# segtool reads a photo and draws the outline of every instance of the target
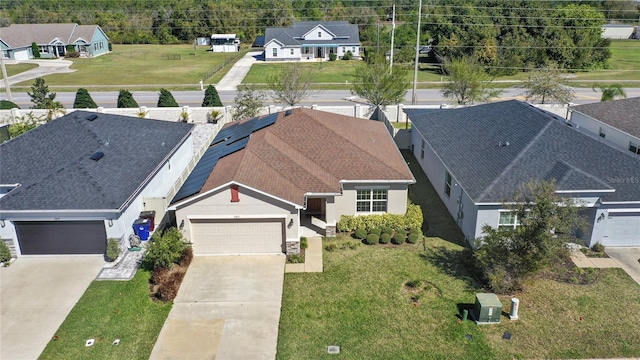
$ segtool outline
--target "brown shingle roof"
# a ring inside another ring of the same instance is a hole
[[[65,44],[71,44],[79,38],[83,38],[86,42],[91,42],[98,25],[78,25],[74,23],[57,23],[55,24],[12,24],[8,27],[2,28],[0,34],[0,38],[9,45],[10,48],[17,48],[31,45],[34,42],[40,45],[48,44],[52,41],[57,38]]]
[[[393,140],[383,124],[379,122],[309,109],[300,108],[292,110],[290,115],[286,116],[284,112],[279,113],[275,124],[253,133],[245,149],[223,158],[218,162],[200,192],[200,194],[232,181],[243,184],[296,204],[304,204],[304,193],[340,193],[340,180],[380,180],[415,181]]]
[[[573,110],[581,113],[617,128],[633,136],[640,138],[640,97],[602,102],[580,105],[572,107]]]

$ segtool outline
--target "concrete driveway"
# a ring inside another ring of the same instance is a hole
[[[285,255],[266,255],[264,256],[223,256],[195,257],[187,273],[153,350],[150,359],[238,359],[247,360],[274,359],[276,354],[278,331],[284,276]]]
[[[62,73],[69,73],[77,71],[69,68],[73,63],[71,60],[53,59],[51,60],[36,60],[14,61],[7,61],[6,64],[30,63],[39,65],[38,67],[12,76],[8,77],[9,84],[12,85],[40,77],[53,74]],[[4,89],[4,81],[0,81],[0,89]]]
[[[231,90],[235,91],[249,71],[252,65],[257,62],[257,58],[261,53],[261,51],[250,51],[244,55],[241,59],[237,61],[222,79],[215,86],[217,91]]]
[[[0,268],[0,329],[0,359],[37,359],[66,317],[98,273],[105,263],[102,256],[56,256],[54,257],[22,257],[6,268]]]
[[[640,285],[640,247],[607,247],[605,250],[608,255],[613,259]]]

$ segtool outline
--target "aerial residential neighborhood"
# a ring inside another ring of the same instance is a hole
[[[35,0],[2,4],[0,14],[0,359],[525,359],[640,358],[640,325],[633,315],[640,310],[640,27],[640,3],[630,0],[582,3],[491,1],[481,6],[471,1],[414,2],[218,1],[184,0],[178,3],[97,0],[87,3]]]

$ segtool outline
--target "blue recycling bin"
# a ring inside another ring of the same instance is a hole
[[[140,240],[145,241],[149,239],[150,231],[151,220],[147,218],[139,218],[134,222],[133,226],[134,232],[140,239]]]

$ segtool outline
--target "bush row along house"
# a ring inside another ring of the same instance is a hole
[[[0,33],[0,46],[3,58],[18,60],[28,60],[34,58],[32,47],[34,42],[38,45],[41,58],[54,58],[66,56],[67,46],[72,45],[81,56],[97,56],[108,52],[108,37],[98,25],[80,25],[73,23],[64,23],[62,24],[13,24],[2,29]]]

